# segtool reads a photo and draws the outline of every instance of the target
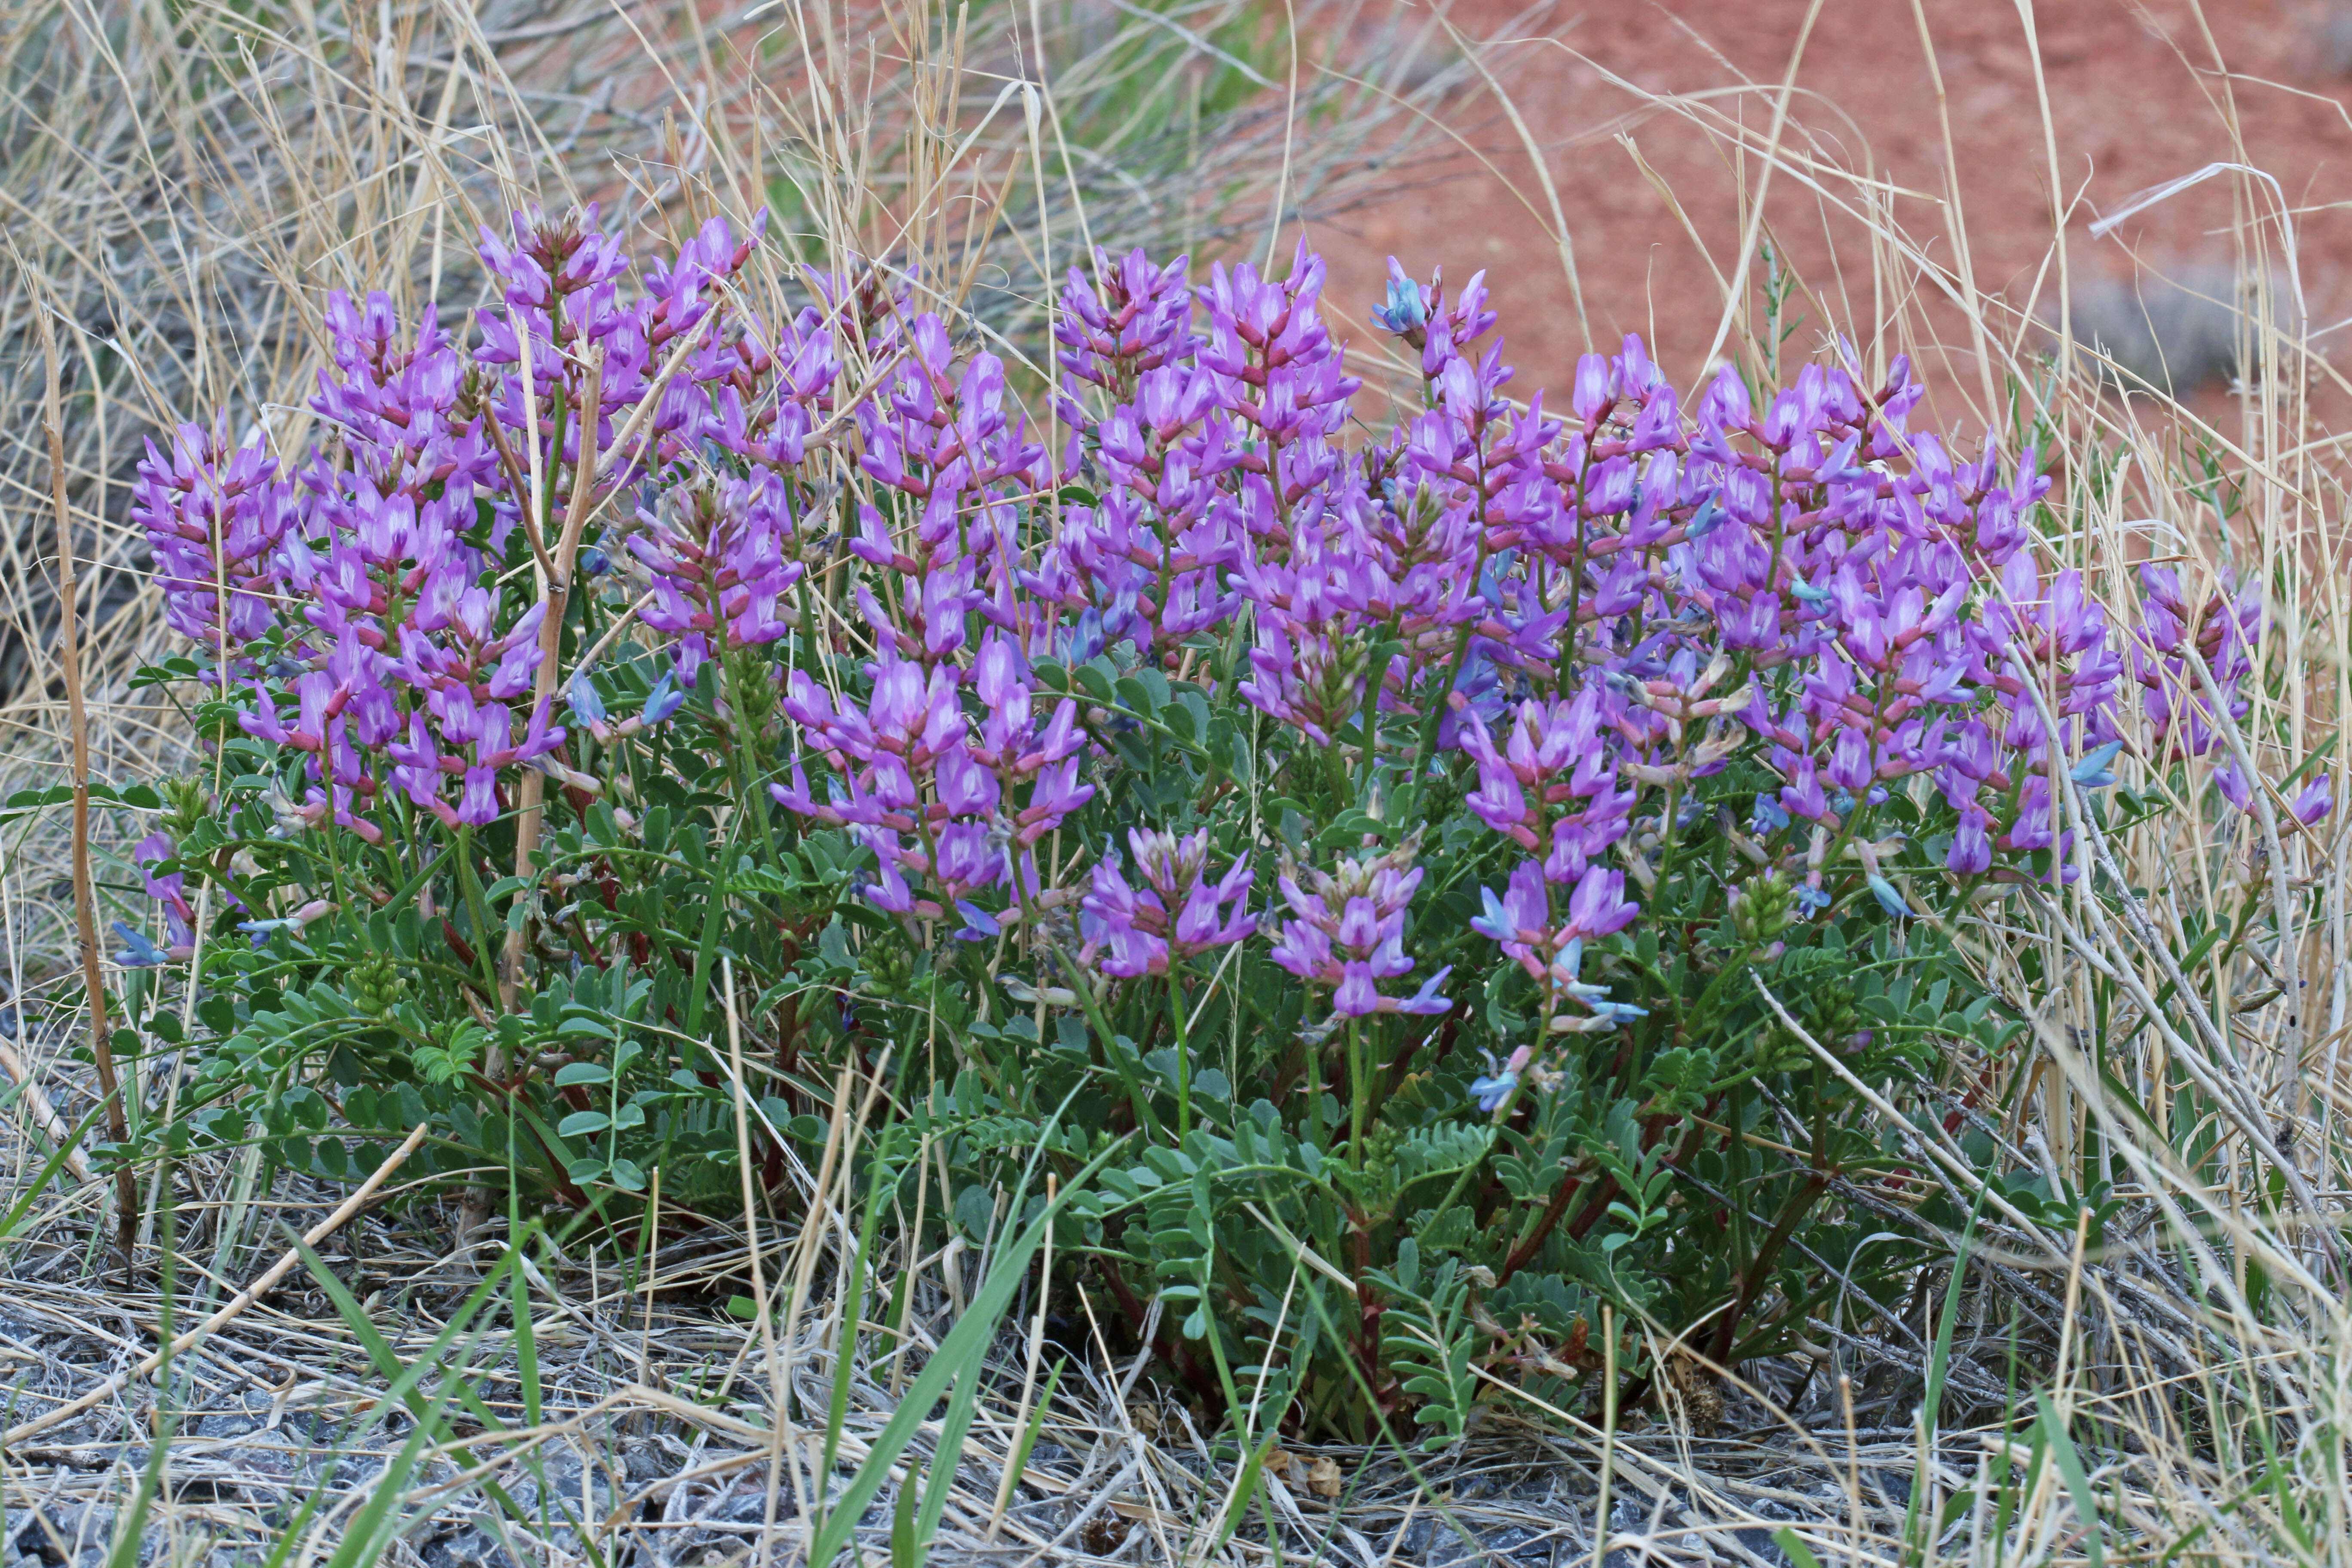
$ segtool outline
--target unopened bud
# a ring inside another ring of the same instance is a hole
[[[1769,876],[1751,879],[1739,888],[1732,913],[1735,929],[1744,942],[1759,945],[1773,942],[1791,922],[1791,885],[1784,879]]]

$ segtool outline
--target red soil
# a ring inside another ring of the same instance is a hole
[[[2352,8],[2336,0],[2207,0],[2201,16],[2185,0],[2032,0],[2075,290],[2131,275],[2133,251],[2163,270],[2232,266],[2232,209],[2251,201],[2249,181],[2217,178],[2093,238],[2088,225],[2140,192],[2218,161],[2242,158],[2275,175],[2294,208],[2302,282],[2315,324],[2336,321],[2352,292]],[[1520,38],[1487,56],[1538,142],[1566,215],[1595,346],[1640,331],[1679,384],[1690,384],[1717,331],[1723,272],[1738,264],[1742,219],[1727,144],[1608,79],[1652,92],[1718,92],[1711,103],[1764,135],[1811,0],[1674,0],[1560,6],[1527,23],[1516,0],[1454,0],[1449,17],[1468,37]],[[1893,197],[1893,214],[1940,267],[1955,258],[1939,206],[1954,163],[1978,285],[2048,321],[2058,317],[2050,145],[2019,0],[1923,0],[1948,107],[1954,158],[1948,161],[1929,61],[1911,0],[1823,0],[1796,79],[1783,143],[1919,195]],[[1332,257],[1331,300],[1364,342],[1363,311],[1381,295],[1383,257],[1394,251],[1419,278],[1441,262],[1454,279],[1486,268],[1519,391],[1564,384],[1585,340],[1527,152],[1483,89],[1454,109],[1502,177],[1463,159],[1440,181],[1318,226],[1313,237]],[[1892,306],[1874,299],[1869,243],[1855,218],[1832,213],[1782,169],[1766,204],[1769,230],[1803,279],[1831,298],[1810,305],[1791,351],[1817,352],[1823,313],[1868,349]],[[1613,136],[1622,131],[1676,196],[1707,256]],[[1975,391],[1977,368],[1967,359],[1928,368]],[[1936,311],[1932,330],[1960,347],[1967,334],[1956,313]]]

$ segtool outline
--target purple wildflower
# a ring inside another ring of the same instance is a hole
[[[1434,993],[1450,973],[1450,966],[1427,979],[1409,998],[1382,994],[1381,984],[1409,973],[1415,964],[1402,950],[1404,912],[1423,875],[1412,863],[1418,852],[1418,835],[1388,853],[1342,858],[1334,873],[1310,868],[1302,874],[1286,851],[1277,885],[1295,917],[1283,921],[1271,956],[1277,964],[1311,984],[1333,990],[1334,1011],[1342,1017],[1357,1017],[1377,1013],[1444,1014],[1453,1004]]]
[[[1256,929],[1257,920],[1246,912],[1244,900],[1255,874],[1238,859],[1217,880],[1208,879],[1206,831],[1179,838],[1163,832],[1130,829],[1129,842],[1144,888],[1130,889],[1115,852],[1096,862],[1091,890],[1083,901],[1082,930],[1087,940],[1080,962],[1099,962],[1104,973],[1118,977],[1166,973],[1171,963],[1244,939]]]

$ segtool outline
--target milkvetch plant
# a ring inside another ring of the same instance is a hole
[[[370,1137],[427,1121],[439,1170],[611,1215],[660,1175],[680,1215],[741,1192],[734,1098],[753,1098],[752,1176],[778,1192],[845,1066],[877,1078],[919,1137],[887,1142],[907,1214],[988,1235],[1009,1173],[1040,1148],[1069,1175],[1118,1147],[1064,1214],[1054,1249],[1209,1406],[1319,1428],[1460,1433],[1488,1373],[1568,1399],[1602,1365],[1601,1306],[1729,1365],[1877,1311],[1928,1253],[1916,1219],[1961,1220],[1844,1074],[1922,1118],[1956,1114],[1958,1062],[2008,1051],[2013,1028],[1967,961],[1972,910],[2081,878],[2073,798],[2116,820],[2160,807],[2132,778],[2232,815],[2258,785],[2222,765],[2204,803],[2190,777],[2252,665],[2261,603],[2149,565],[2130,626],[2037,545],[2050,479],[1910,427],[1923,391],[1901,359],[1873,386],[1844,351],[1772,388],[1723,370],[1684,396],[1633,341],[1580,362],[1565,399],[1513,395],[1484,289],[1393,276],[1357,361],[1322,317],[1323,263],[1302,247],[1285,275],[1097,255],[1068,276],[1044,367],[1010,366],[877,264],[804,276],[755,304],[759,230],[713,222],[639,276],[593,211],[483,237],[499,298],[463,331],[337,296],[311,448],[295,459],[190,426],[142,468],[137,504],[184,655],[150,678],[188,684],[217,767],[173,787],[167,826],[141,847],[156,920],[126,934],[126,966],[198,965],[196,1072],[173,1138],[260,1142],[284,1165],[337,1175],[371,1164]],[[1363,395],[1381,354],[1398,374],[1394,405]]]

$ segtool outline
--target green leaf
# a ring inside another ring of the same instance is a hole
[[[29,812],[50,808],[68,802],[74,797],[70,785],[57,785],[45,788],[32,788],[18,790],[8,796],[0,814],[9,817]]]
[[[461,1368],[452,1367],[444,1375],[424,1419],[419,1420],[402,1447],[375,1479],[366,1501],[354,1514],[328,1568],[357,1568],[382,1561],[394,1539],[404,1532],[407,1524],[394,1510],[407,1491],[405,1481],[423,1460],[452,1394],[464,1385]],[[326,1495],[323,1486],[316,1495]]]
[[[593,1110],[580,1110],[566,1117],[559,1123],[557,1131],[565,1138],[589,1136],[606,1131],[611,1123],[609,1116],[604,1112]]]

